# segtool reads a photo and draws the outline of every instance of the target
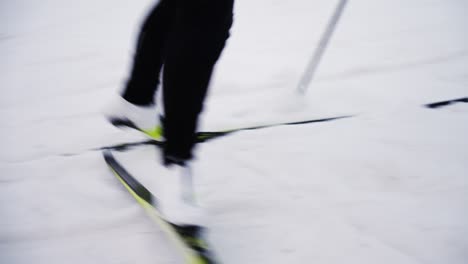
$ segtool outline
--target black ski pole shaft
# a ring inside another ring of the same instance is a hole
[[[321,60],[336,27],[345,7],[347,0],[340,0],[340,1],[336,8],[334,13],[329,22],[316,50],[308,64],[301,78],[297,88],[299,93],[305,94],[312,80],[319,65]]]

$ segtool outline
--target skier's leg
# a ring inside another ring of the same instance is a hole
[[[130,76],[122,95],[125,100],[133,104],[143,106],[154,104],[154,97],[159,81],[159,77],[164,58],[164,51],[167,38],[169,32],[175,15],[175,2],[172,0],[161,0],[151,11],[148,15],[142,26],[137,43],[133,64]]]
[[[165,112],[165,123],[164,123],[166,142],[164,153],[166,164],[184,161],[192,158],[192,150],[195,140],[195,134],[198,116],[202,109],[204,100],[215,63],[218,59],[225,45],[232,22],[233,0],[202,0],[198,1],[188,0],[178,0],[176,19],[168,46],[163,75],[163,88]]]

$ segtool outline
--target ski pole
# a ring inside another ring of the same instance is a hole
[[[341,0],[337,6],[335,11],[328,24],[324,33],[314,54],[306,68],[301,78],[297,88],[300,94],[305,94],[314,76],[323,55],[327,47],[332,35],[341,16],[345,7],[347,0]]]

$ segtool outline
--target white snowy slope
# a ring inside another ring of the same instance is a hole
[[[346,115],[355,117],[331,122],[240,132],[198,146],[196,163],[198,196],[208,211],[211,242],[224,263],[334,263],[465,264],[468,256],[468,104],[460,103],[437,109],[424,109],[423,104],[468,96],[468,61],[467,0],[372,0],[350,1],[306,96],[295,96],[294,91],[307,62],[312,55],[337,2],[301,0],[291,1],[256,0],[237,1],[232,35],[215,74],[200,129],[211,130]],[[109,171],[96,147],[142,139],[141,135],[116,129],[105,122],[99,111],[110,96],[122,87],[130,64],[139,24],[153,1],[91,0],[72,1],[50,0],[1,0],[0,8],[0,263],[73,263],[181,263],[180,255]],[[142,147],[117,155],[142,182],[158,178],[158,156],[154,148]]]

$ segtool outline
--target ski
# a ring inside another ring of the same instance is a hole
[[[123,185],[127,190],[146,212],[155,223],[159,225],[162,229],[182,253],[187,264],[212,264],[219,263],[215,258],[206,240],[203,236],[204,228],[197,226],[178,226],[165,221],[161,216],[157,208],[157,200],[155,196],[140,183],[116,160],[111,150],[103,150],[103,156],[108,166],[115,176]]]
[[[352,115],[340,116],[318,119],[313,119],[301,121],[278,123],[263,125],[237,128],[221,131],[214,131],[196,132],[196,143],[203,143],[215,139],[233,134],[242,131],[255,130],[275,127],[280,126],[286,126],[297,125],[326,122],[348,118],[353,117]],[[157,147],[162,147],[165,142],[161,139],[162,133],[162,129],[157,128],[151,132],[140,130],[129,123],[120,122],[117,126],[123,126],[138,130],[140,132],[145,134],[149,139],[140,140],[132,142],[127,142],[110,145],[91,148],[85,151],[93,151],[114,150],[123,151],[134,147],[148,145],[153,145]],[[63,153],[59,155],[68,157],[82,154],[84,152],[80,152],[76,153]]]
[[[212,132],[204,131],[206,132],[196,132],[196,143],[202,143],[218,138],[233,134],[233,133],[243,131],[263,129],[281,126],[304,125],[302,124],[317,123],[326,122],[353,117],[351,116],[338,116],[326,118],[306,120],[302,121],[280,123],[263,125],[238,128],[228,130]],[[103,150],[107,149],[122,150],[142,145],[154,145],[160,147],[165,143],[161,139],[162,135],[154,133],[149,133],[146,131],[142,131],[130,124],[125,123],[121,122],[117,124],[115,122],[111,122],[117,126],[126,126],[130,128],[135,129],[143,133],[149,137],[149,139],[135,142],[124,143],[107,146],[98,148],[93,150]],[[153,131],[160,131],[162,134],[162,129],[157,128]]]
[[[435,109],[444,107],[457,103],[468,103],[468,97],[463,97],[465,98],[461,98],[444,101],[436,102],[424,105],[428,108]]]

